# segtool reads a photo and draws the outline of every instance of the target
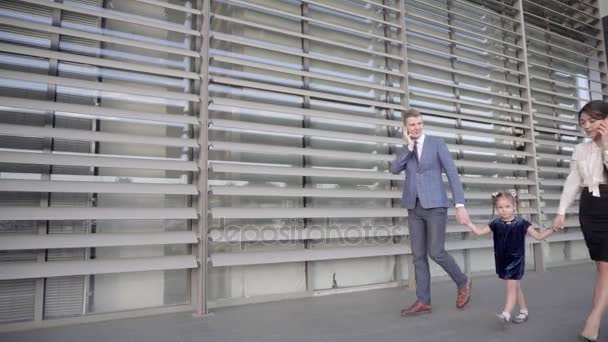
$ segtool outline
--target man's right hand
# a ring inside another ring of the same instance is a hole
[[[407,143],[408,146],[413,144],[414,142],[409,133],[406,127],[404,126],[402,126],[402,136],[403,140]]]

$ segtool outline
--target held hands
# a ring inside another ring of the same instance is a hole
[[[475,224],[472,222],[470,221],[466,224],[465,225],[469,230],[474,231],[476,228]]]
[[[557,214],[553,222],[552,227],[553,231],[557,231],[563,229],[564,227],[565,219],[565,215],[559,214]]]
[[[469,224],[471,224],[470,220],[469,215],[465,207],[458,207],[460,208],[456,208],[456,219],[459,224],[469,227]]]

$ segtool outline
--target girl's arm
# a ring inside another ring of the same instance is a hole
[[[527,233],[534,238],[539,241],[543,240],[553,233],[555,231],[552,229],[546,228],[541,231],[537,231],[536,227],[537,228],[541,228],[533,225],[529,227],[528,226]]]
[[[474,234],[478,236],[487,234],[491,232],[491,230],[489,226],[487,226],[487,225],[481,228],[477,227],[474,223],[470,222],[466,225]]]

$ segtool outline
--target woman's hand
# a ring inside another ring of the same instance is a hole
[[[601,121],[596,130],[601,137],[601,143],[604,150],[608,149],[608,119],[605,119]]]
[[[552,225],[553,230],[556,231],[564,228],[565,219],[565,215],[561,214],[557,214],[555,218]]]

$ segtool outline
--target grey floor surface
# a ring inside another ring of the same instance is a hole
[[[433,283],[433,314],[411,318],[400,317],[398,313],[401,308],[415,299],[414,291],[406,289],[389,289],[219,309],[210,317],[199,319],[187,313],[165,315],[7,333],[0,333],[0,342],[54,341],[61,342],[77,341],[82,342],[121,341],[130,342],[213,342],[217,341],[236,342],[312,341],[316,342],[333,341],[363,342],[374,341],[438,342],[541,341],[577,341],[577,334],[590,307],[594,277],[594,268],[592,264],[553,269],[542,273],[528,272],[522,283],[530,308],[529,322],[506,329],[495,319],[495,314],[503,305],[504,287],[500,280],[491,276],[473,278],[473,301],[465,311],[455,309],[455,287],[450,281]],[[600,341],[608,341],[608,326],[604,324],[605,338],[600,337]]]

